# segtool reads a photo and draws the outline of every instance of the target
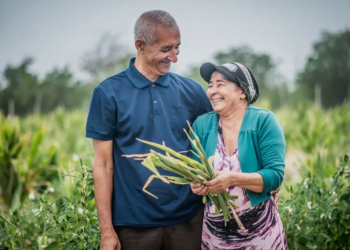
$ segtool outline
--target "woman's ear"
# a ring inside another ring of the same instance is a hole
[[[246,93],[242,90],[244,89],[239,90],[241,91],[240,96],[241,99],[246,99],[247,97]]]

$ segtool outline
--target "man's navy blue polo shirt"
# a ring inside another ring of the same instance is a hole
[[[114,162],[112,208],[113,225],[124,226],[156,227],[174,225],[188,220],[195,216],[201,206],[201,198],[191,192],[189,185],[183,185],[167,184],[157,179],[146,189],[158,197],[158,199],[151,196],[141,190],[151,174],[149,170],[133,159],[122,157],[122,155],[149,153],[151,147],[136,140],[138,138],[158,143],[165,142],[166,146],[178,151],[185,151],[189,149],[189,142],[183,130],[187,125],[186,120],[192,123],[198,116],[212,110],[211,106],[204,90],[199,84],[192,80],[170,72],[158,78],[155,82],[151,82],[136,69],[133,64],[135,59],[131,58],[129,67],[124,71],[107,79],[95,88],[91,101],[86,127],[86,137],[101,140],[113,140],[113,154]],[[174,175],[169,172],[160,170],[161,174]]]

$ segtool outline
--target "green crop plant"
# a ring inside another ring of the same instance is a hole
[[[341,250],[349,249],[350,243],[350,162],[348,155],[345,155],[336,168],[331,179],[319,177],[318,175],[309,173],[305,176],[304,180],[296,186],[286,188],[290,194],[290,198],[280,204],[280,213],[285,229],[287,241],[290,249],[324,249]]]
[[[6,209],[16,206],[16,198],[15,194],[19,192],[19,188],[20,178],[19,174],[18,163],[19,155],[22,149],[23,145],[23,141],[20,135],[18,127],[19,124],[17,119],[12,121],[12,122],[1,116],[0,113],[0,183],[1,199]]]
[[[43,192],[47,187],[51,186],[50,180],[57,178],[57,172],[53,166],[53,161],[56,155],[56,148],[53,144],[49,149],[49,152],[44,154],[39,153],[39,149],[44,133],[43,129],[41,129],[29,140],[25,140],[23,136],[20,135],[18,120],[13,120],[12,122],[0,116],[0,182],[1,200],[4,205],[4,209],[8,209],[15,210],[20,207],[23,201],[27,198],[29,194],[36,195]],[[25,145],[28,152],[26,156],[23,156]]]
[[[84,166],[81,162],[81,166],[77,176],[69,175],[75,179],[74,186],[69,197],[64,196],[59,198],[54,201],[50,202],[44,197],[40,198],[36,208],[41,217],[44,218],[42,222],[46,229],[45,236],[49,239],[53,239],[50,244],[48,241],[44,249],[48,250],[59,249],[70,249],[83,250],[88,249],[95,250],[99,249],[99,233],[97,213],[95,209],[93,185],[92,170],[90,167]]]

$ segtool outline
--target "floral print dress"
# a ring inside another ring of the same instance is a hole
[[[259,250],[288,250],[288,248],[282,223],[278,212],[273,201],[273,197],[253,207],[246,193],[244,188],[236,187],[228,187],[228,192],[232,195],[236,195],[239,197],[233,202],[238,206],[235,210],[246,230],[240,230],[235,220],[231,219],[225,227],[222,214],[218,215],[215,214],[215,206],[207,202],[205,208],[203,224],[202,239],[201,249],[204,250]],[[213,164],[215,171],[230,171],[241,172],[238,150],[235,151],[231,156],[227,157],[226,156],[221,129],[221,124],[219,120],[219,128],[218,141]]]

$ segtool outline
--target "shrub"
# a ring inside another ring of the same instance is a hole
[[[74,249],[78,250],[95,249],[99,249],[99,243],[100,237],[98,223],[98,219],[95,207],[94,200],[93,181],[91,168],[82,165],[79,174],[75,177],[76,181],[70,197],[62,197],[51,203],[44,198],[40,198],[39,203],[38,210],[40,214],[44,219],[43,224],[45,225],[47,238],[53,240],[45,249],[49,250],[56,249]]]
[[[317,175],[308,174],[304,181],[296,186],[296,188],[288,188],[290,195],[290,199],[283,203],[280,210],[281,217],[285,228],[287,240],[290,249],[330,249],[334,250],[341,249],[349,249],[350,241],[350,187],[349,183],[350,171],[350,163],[349,158],[346,154],[335,170],[333,178],[321,178]]]

